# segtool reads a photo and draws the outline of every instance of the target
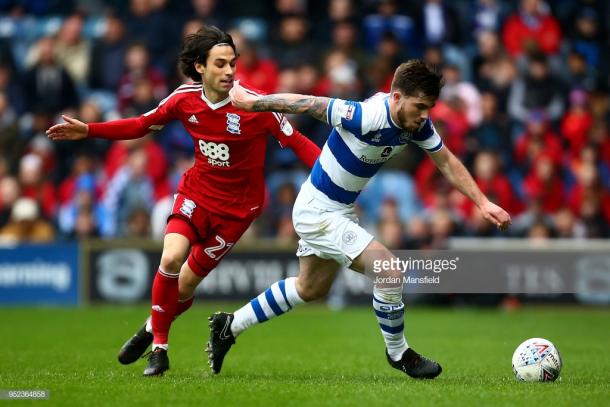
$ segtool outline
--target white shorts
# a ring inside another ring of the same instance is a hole
[[[313,255],[325,259],[333,259],[345,267],[349,267],[354,259],[359,256],[373,239],[374,237],[358,224],[358,220],[353,207],[348,207],[332,201],[312,185],[308,179],[303,185],[296,199],[293,210],[293,223],[296,233],[301,237],[296,255],[302,257]]]

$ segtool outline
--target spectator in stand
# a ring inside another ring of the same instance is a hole
[[[362,85],[357,75],[357,66],[356,62],[352,60],[342,51],[337,50],[328,54],[324,62],[324,74],[316,86],[315,93],[346,100],[357,100],[362,90]]]
[[[460,68],[456,65],[450,64],[446,64],[442,70],[444,85],[441,91],[440,99],[444,101],[449,101],[455,97],[458,97],[464,105],[465,112],[469,127],[475,127],[479,125],[482,119],[481,102],[481,96],[479,90],[471,83],[462,79]]]
[[[120,78],[125,69],[125,55],[127,47],[127,39],[125,33],[125,26],[121,19],[114,15],[108,15],[105,21],[105,28],[103,36],[93,43],[90,57],[91,63],[89,73],[89,87],[93,89],[103,90],[115,92],[119,87]]]
[[[297,237],[292,224],[292,208],[296,199],[297,191],[293,182],[287,182],[279,186],[272,198],[271,206],[267,209],[268,213],[266,217],[270,228],[267,232],[269,235],[279,240],[286,239],[293,242]]]
[[[519,136],[515,144],[514,155],[515,163],[523,174],[527,173],[542,153],[551,158],[554,164],[558,166],[562,166],[562,160],[563,150],[560,139],[551,129],[545,115],[542,111],[533,111],[526,123],[525,132]]]
[[[535,222],[529,229],[527,233],[527,238],[528,238],[534,241],[534,243],[539,242],[545,241],[552,237],[552,230],[548,225],[543,222]]]
[[[517,78],[513,83],[510,92],[508,109],[510,117],[518,122],[524,123],[533,110],[543,110],[548,119],[555,123],[560,120],[564,111],[564,86],[557,76],[551,72],[546,56],[542,54],[538,53],[532,55],[528,58],[527,69],[527,73]]]
[[[577,183],[569,193],[568,202],[573,213],[584,219],[587,231],[587,237],[608,237],[610,230],[607,225],[610,225],[610,194],[606,188],[602,185],[597,168],[593,163],[589,163],[580,167],[578,174]]]
[[[599,153],[599,157],[601,161],[610,167],[610,133],[608,130],[608,124],[603,121],[599,120],[594,123],[590,136],[590,142],[594,145],[596,149]]]
[[[520,7],[518,11],[509,16],[504,26],[502,35],[504,46],[508,53],[513,57],[518,57],[535,52],[540,52],[547,55],[556,54],[559,50],[562,37],[561,29],[557,20],[550,13],[549,6],[543,0],[521,0]]]
[[[411,250],[429,249],[431,244],[431,236],[430,227],[427,221],[421,217],[412,217],[406,225],[406,236],[403,245],[404,249]]]
[[[562,73],[564,82],[569,85],[571,89],[583,89],[590,92],[595,90],[599,87],[601,78],[598,72],[590,66],[588,65],[584,55],[574,49],[571,49],[568,54],[566,63],[563,68]]]
[[[359,78],[362,78],[364,70],[369,64],[369,58],[365,52],[360,48],[359,33],[357,24],[353,21],[350,20],[338,21],[332,28],[331,35],[330,47],[327,52],[327,55],[334,51],[339,51],[345,54],[348,58],[356,63],[357,72]]]
[[[438,100],[435,107],[431,110],[430,115],[438,132],[440,128],[443,133],[438,133],[443,137],[443,141],[456,156],[463,157],[466,151],[465,141],[467,133],[471,130],[471,126],[468,120],[466,105],[459,94],[453,93],[444,100]]]
[[[383,92],[389,92],[394,72],[396,68],[403,59],[400,43],[394,34],[386,31],[378,45],[377,54],[372,58],[372,62],[368,69],[368,77],[370,93]]]
[[[548,214],[552,214],[557,212],[562,207],[566,197],[564,182],[560,176],[559,170],[551,156],[543,153],[538,155],[529,174],[524,178],[523,186],[527,200],[535,199],[540,200],[541,206],[543,211]]]
[[[273,58],[277,63],[280,69],[293,68],[316,60],[318,53],[315,44],[310,41],[308,37],[309,31],[309,23],[305,17],[297,14],[284,16],[280,21],[279,26],[279,34],[276,41],[271,46]]]
[[[145,77],[134,80],[134,90],[133,97],[128,105],[125,106],[122,111],[124,116],[131,117],[138,116],[157,108],[158,102],[155,97],[155,91],[153,85],[149,79]]]
[[[414,182],[410,175],[403,171],[391,170],[380,171],[377,176],[373,178],[362,192],[358,202],[361,206],[366,219],[374,223],[383,220],[384,214],[384,210],[389,202],[391,202],[398,221],[402,223],[408,222],[421,208],[422,204],[417,195]]]
[[[12,209],[15,203],[20,196],[21,193],[19,184],[16,178],[11,176],[0,177],[0,228],[2,228],[9,222]]]
[[[122,114],[126,116],[126,109],[130,106],[134,99],[138,82],[141,80],[148,80],[152,87],[154,99],[157,103],[167,94],[167,88],[165,80],[161,72],[150,65],[150,55],[144,44],[139,43],[135,43],[128,48],[125,55],[125,64],[126,70],[120,79],[118,91],[118,107]]]
[[[517,68],[515,62],[510,58],[502,54],[496,59],[484,61],[479,67],[478,78],[475,74],[475,82],[482,91],[487,91],[492,92],[496,95],[498,102],[498,109],[505,115],[508,111],[508,102],[512,86],[517,77]]]
[[[153,185],[154,201],[158,200],[170,194],[170,190],[167,178],[168,165],[166,155],[158,143],[150,135],[138,139],[117,141],[113,143],[106,156],[104,172],[107,179],[115,178],[120,169],[129,164],[129,158],[135,151],[142,150],[145,154],[144,162],[146,166],[146,172]]]
[[[470,16],[471,16],[471,31],[474,38],[478,38],[481,33],[486,32],[491,32],[495,33],[500,32],[502,26],[507,15],[506,3],[500,0],[475,0],[472,5]]]
[[[390,249],[404,249],[405,241],[403,233],[403,225],[397,220],[381,220],[377,226],[377,235],[380,242]]]
[[[98,229],[98,228],[94,214],[90,211],[82,210],[78,212],[73,230],[66,238],[72,240],[78,240],[90,238],[96,238],[101,236],[101,234]]]
[[[0,152],[0,180],[8,176],[10,172],[9,167],[8,161],[4,155]]]
[[[38,61],[24,74],[23,81],[28,110],[50,114],[56,114],[66,109],[78,106],[78,96],[74,80],[70,76],[66,70],[56,59],[55,54],[56,40],[50,37],[44,37],[36,44],[39,54]]]
[[[427,46],[424,50],[423,57],[424,62],[428,65],[436,69],[440,69],[445,63],[445,59],[441,48],[437,45],[432,44]]]
[[[419,36],[423,32],[423,40],[424,44],[448,45],[448,44],[459,45],[461,40],[458,15],[451,2],[442,0],[420,0],[409,2],[410,9],[408,14],[414,17],[416,24],[416,32]]]
[[[18,78],[18,73],[0,57],[0,93],[4,94],[7,100],[10,110],[14,110],[15,114],[20,115],[24,113],[26,109],[22,85]]]
[[[69,175],[60,183],[58,190],[58,200],[61,205],[65,205],[74,199],[78,191],[79,190],[84,188],[94,193],[94,199],[97,195],[95,188],[95,181],[94,177],[95,167],[95,163],[91,155],[85,154],[79,154],[74,158]]]
[[[379,240],[390,249],[402,249],[404,244],[403,227],[400,217],[399,210],[397,203],[392,197],[387,197],[379,204],[380,214],[376,225],[377,235],[379,236]]]
[[[11,169],[15,168],[23,149],[23,144],[19,139],[19,130],[17,116],[14,110],[13,110],[5,93],[0,90],[0,153],[6,162],[7,167]]]
[[[241,32],[235,30],[229,31],[240,54],[239,63],[239,69],[236,74],[235,79],[243,82],[264,93],[273,93],[277,90],[279,71],[277,64],[273,60],[261,57],[258,52],[257,45],[245,38]]]
[[[483,193],[488,196],[512,214],[518,214],[523,210],[523,206],[517,197],[508,178],[501,172],[500,164],[497,153],[490,151],[482,151],[477,154],[474,163],[474,177],[477,184]],[[477,212],[472,204],[465,212],[471,214]]]
[[[110,224],[102,228],[107,231],[112,235],[122,236],[128,233],[128,229],[129,218],[133,211],[138,208],[144,208],[148,211],[152,210],[155,200],[153,181],[147,173],[146,151],[142,148],[137,148],[129,152],[126,163],[117,170],[106,186],[103,200],[104,210],[108,213],[107,220]]]
[[[512,162],[511,143],[508,121],[506,115],[501,113],[498,107],[498,102],[497,97],[493,92],[486,91],[481,94],[481,107],[482,119],[481,123],[471,131],[467,137],[466,146],[468,155],[472,157],[477,151],[484,150],[490,150],[499,155],[501,161],[507,169]],[[467,162],[472,160],[467,159]]]
[[[447,239],[451,236],[457,234],[457,225],[455,224],[454,219],[449,211],[445,210],[436,210],[432,215],[430,220],[431,240],[431,249],[447,249]]]
[[[511,235],[518,237],[526,237],[532,225],[539,223],[543,223],[550,227],[553,223],[553,219],[551,215],[546,213],[543,209],[542,204],[542,200],[540,195],[536,195],[527,197],[526,203],[527,205],[526,210],[516,217],[511,226]]]
[[[588,142],[588,137],[593,125],[593,117],[588,106],[588,96],[584,90],[575,89],[570,92],[570,107],[562,119],[561,124],[561,135],[568,143],[572,157],[577,157]]]
[[[586,61],[587,65],[597,70],[601,67],[601,61],[604,55],[608,50],[604,43],[604,34],[601,29],[599,21],[601,17],[593,7],[588,6],[580,9],[573,23],[574,29],[568,41],[573,50],[583,56]]]
[[[163,73],[168,72],[172,70],[175,58],[174,51],[174,43],[179,42],[181,25],[179,20],[172,17],[163,9],[167,6],[165,1],[154,2],[149,0],[129,0],[129,9],[127,14],[124,19],[130,41],[141,43],[150,55],[154,68]]]
[[[52,242],[55,237],[55,233],[51,224],[40,216],[38,205],[34,199],[28,198],[19,198],[15,203],[12,208],[10,221],[0,231],[0,241],[15,243],[23,242],[30,243],[39,243]]]
[[[84,87],[89,76],[91,49],[91,45],[89,41],[82,36],[82,32],[84,19],[82,15],[78,14],[72,14],[65,19],[57,35],[56,52],[57,60],[67,71],[73,80],[79,85]]]
[[[505,54],[501,44],[497,33],[493,31],[486,30],[480,31],[476,37],[476,49],[472,64],[473,72],[472,78],[477,86],[481,86],[485,84],[485,82],[492,78],[495,73],[495,68],[498,62]]]
[[[356,18],[359,14],[359,4],[351,0],[329,0],[327,12],[323,15],[313,28],[315,30],[316,42],[322,44],[327,44],[333,40],[335,28],[339,25],[347,22],[354,25],[353,33],[355,34],[359,31],[355,26],[360,20]],[[352,37],[355,42],[360,43],[360,38],[356,34]]]
[[[31,153],[22,157],[19,166],[19,179],[22,189],[22,196],[31,198],[37,203],[37,211],[36,216],[38,216],[38,206],[42,209],[41,215],[48,219],[53,219],[57,205],[57,200],[55,187],[50,181],[46,179],[46,175],[43,171],[43,160],[37,155]]]
[[[58,213],[57,222],[60,230],[64,236],[94,237],[102,234],[108,236],[108,231],[102,232],[102,228],[107,225],[105,208],[101,204],[97,202],[98,191],[95,179],[93,175],[89,173],[83,173],[75,178],[72,193],[60,207]]]
[[[557,212],[553,217],[553,227],[557,237],[566,239],[575,238],[586,238],[586,229],[583,223],[573,213],[569,208],[565,207]]]
[[[572,157],[566,169],[572,174],[566,177],[571,184],[573,184],[577,178],[583,166],[590,165],[596,167],[600,181],[604,188],[610,191],[610,166],[605,162],[600,159],[600,152],[594,144],[587,144],[579,151],[579,155]]]
[[[227,26],[227,19],[223,12],[218,0],[190,0],[192,11],[189,15],[189,19],[196,19],[203,22],[208,25],[213,25],[219,27]]]
[[[418,56],[421,55],[421,47],[422,45],[417,33],[422,31],[417,31],[415,23],[411,17],[399,13],[397,2],[394,0],[383,0],[377,2],[377,6],[376,13],[367,15],[363,20],[363,32],[367,47],[371,51],[378,49],[379,45],[387,32],[392,33],[402,48],[407,50],[408,55]]]
[[[11,72],[15,72],[16,66],[10,41],[4,38],[0,38],[0,65],[7,67]]]
[[[149,209],[141,206],[133,208],[129,214],[125,234],[126,237],[135,238],[151,238],[151,218]]]

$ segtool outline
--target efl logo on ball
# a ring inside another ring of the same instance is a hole
[[[559,376],[562,365],[562,361],[559,352],[553,343],[543,338],[531,338],[520,344],[515,351],[512,358],[512,365],[514,374],[518,380],[530,382],[535,381],[555,381]]]

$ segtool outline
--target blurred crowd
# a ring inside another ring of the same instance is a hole
[[[363,0],[187,0],[0,0],[0,241],[44,241],[90,237],[161,237],[179,177],[193,163],[193,142],[180,123],[172,123],[159,132],[138,140],[113,142],[92,139],[81,142],[50,142],[43,132],[67,113],[87,122],[137,116],[153,108],[176,87],[187,81],[176,68],[182,38],[205,24],[214,24],[232,34],[240,54],[237,78],[264,92],[293,92],[361,100],[379,91],[388,92],[395,67],[407,58],[422,58],[443,73],[445,85],[431,116],[441,137],[467,166],[486,195],[511,213],[513,220],[508,236],[537,238],[610,238],[610,208],[609,7],[604,0],[455,0]],[[426,155],[413,146],[388,163],[357,200],[361,222],[391,248],[443,247],[448,236],[497,236],[502,234],[482,219],[474,206],[443,179]],[[281,149],[270,137],[267,161],[267,209],[247,234],[247,238],[296,239],[291,220],[292,203],[308,171],[290,151]],[[306,116],[293,116],[293,124],[320,146],[324,143],[330,127]]]

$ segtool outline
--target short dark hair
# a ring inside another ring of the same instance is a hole
[[[182,50],[179,57],[180,72],[196,81],[201,81],[201,74],[197,72],[194,65],[197,63],[206,64],[211,48],[219,44],[226,44],[230,46],[237,55],[237,52],[232,37],[227,33],[214,26],[205,26],[193,34],[187,35],[184,40]]]
[[[417,96],[420,94],[438,99],[442,85],[442,75],[435,70],[430,68],[421,60],[409,60],[403,63],[396,69],[391,86],[392,91],[399,91],[406,96]]]

